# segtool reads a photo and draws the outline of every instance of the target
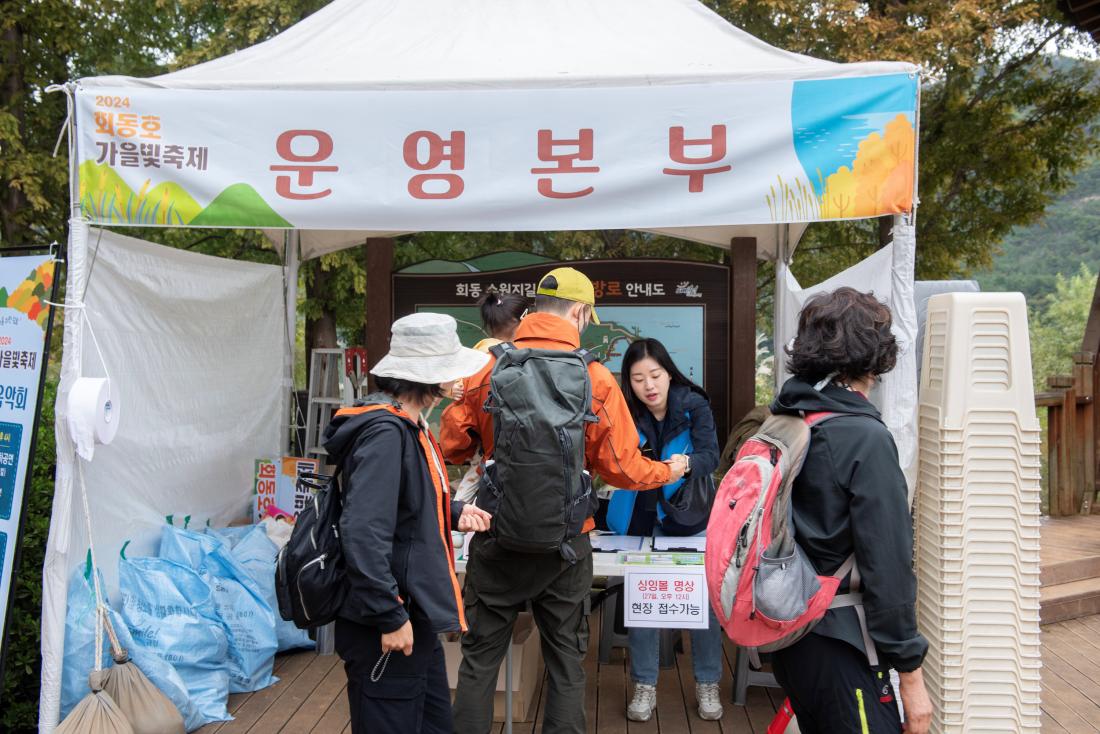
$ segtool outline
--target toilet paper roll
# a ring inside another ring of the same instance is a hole
[[[86,460],[91,460],[96,444],[110,444],[117,434],[120,415],[117,396],[112,394],[110,382],[104,378],[81,377],[75,381],[69,393],[67,405],[69,430],[78,454]]]

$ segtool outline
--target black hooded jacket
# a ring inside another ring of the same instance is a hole
[[[874,406],[862,395],[831,383],[820,391],[797,377],[787,381],[771,407],[774,414],[794,414],[816,412],[847,413],[812,428],[810,446],[805,462],[793,486],[792,501],[796,539],[820,575],[832,575],[853,551],[859,568],[868,628],[882,664],[902,672],[913,671],[922,664],[928,645],[915,626],[916,579],[913,570],[913,526],[907,498],[907,487],[892,437]],[[830,609],[813,633],[845,641],[863,651],[864,646],[856,611],[852,608]],[[840,594],[847,590],[847,580],[843,581]]]
[[[454,571],[450,531],[456,524],[464,503],[450,499],[441,453],[427,429],[421,429],[411,417],[397,409],[383,394],[370,395],[364,405],[339,411],[326,429],[324,445],[330,459],[341,467],[343,500],[340,532],[350,590],[338,616],[391,633],[403,625],[412,614],[430,623],[434,632],[465,631],[460,592]],[[434,465],[444,472],[439,482]],[[430,456],[434,449],[438,464]]]

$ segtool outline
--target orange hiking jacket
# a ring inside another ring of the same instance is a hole
[[[639,451],[639,435],[619,386],[610,371],[602,364],[594,362],[589,367],[592,390],[592,409],[600,421],[587,425],[585,432],[586,468],[616,488],[635,490],[648,490],[668,484],[671,472],[667,465],[644,458]],[[465,393],[462,401],[454,403],[444,411],[441,421],[440,437],[442,450],[447,461],[453,464],[467,463],[480,447],[486,458],[491,458],[493,447],[492,418],[483,409],[490,388],[490,378],[495,362],[495,356],[483,369],[465,381]],[[536,348],[569,351],[579,348],[579,334],[572,324],[554,314],[532,313],[523,319],[518,328],[514,342],[517,348]],[[583,528],[586,533],[595,526],[590,517]]]

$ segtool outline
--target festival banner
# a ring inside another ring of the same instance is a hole
[[[51,256],[0,257],[0,634],[5,632],[13,587],[14,565],[20,540],[20,519],[24,505],[23,500],[33,457],[32,450],[41,380],[45,365],[50,308],[46,301],[52,297],[55,262]]]
[[[913,74],[864,77],[608,88],[348,91],[238,91],[101,88],[76,90],[80,209],[95,224],[158,226],[457,231],[655,228],[849,219],[907,212],[913,207],[918,79]]]

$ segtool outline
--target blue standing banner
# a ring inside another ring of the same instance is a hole
[[[23,524],[22,518],[31,481],[35,438],[52,327],[52,310],[48,303],[55,300],[56,288],[55,269],[56,261],[51,254],[0,257],[0,633],[0,680],[3,674],[7,643],[8,620],[11,612]]]

